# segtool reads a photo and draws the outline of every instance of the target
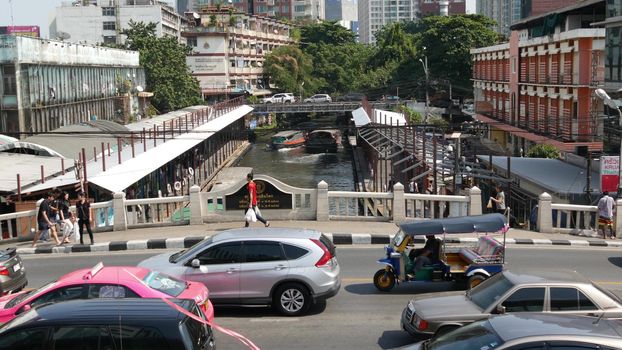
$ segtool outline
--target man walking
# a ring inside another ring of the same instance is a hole
[[[76,211],[78,215],[78,221],[80,240],[80,244],[84,244],[83,241],[83,226],[85,226],[90,238],[91,244],[94,244],[93,234],[92,232],[90,220],[90,203],[86,200],[84,192],[80,192],[78,196],[78,201],[76,204]]]
[[[49,231],[51,236],[54,238],[57,245],[60,245],[60,242],[56,233],[55,225],[49,216],[53,214],[50,205],[54,197],[52,192],[48,192],[46,197],[41,203],[39,207],[37,218],[38,226],[39,231],[35,232],[32,247],[35,247],[40,235],[44,235]]]
[[[607,237],[606,229],[609,228],[610,236],[611,239],[615,239],[616,235],[613,223],[613,212],[614,202],[613,198],[609,196],[607,191],[604,191],[602,196],[598,203],[598,214],[599,212],[598,225],[599,229],[602,229],[603,233],[603,238],[606,239]]]
[[[265,227],[269,227],[270,223],[263,218],[258,210],[258,204],[256,186],[255,182],[253,180],[253,173],[248,173],[247,178],[248,186],[247,184],[249,202],[248,209],[252,209],[255,213],[257,220],[263,223]],[[247,219],[244,227],[249,227],[250,223]]]

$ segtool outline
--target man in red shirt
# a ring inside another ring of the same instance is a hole
[[[248,173],[247,178],[248,183],[247,187],[249,195],[249,203],[248,208],[253,210],[258,221],[262,222],[266,227],[270,227],[270,223],[263,218],[260,214],[257,207],[258,203],[256,187],[255,181],[254,183],[253,178],[253,173]],[[245,227],[249,227],[250,223],[246,220]]]

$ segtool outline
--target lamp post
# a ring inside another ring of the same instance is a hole
[[[426,98],[424,123],[427,123],[429,111],[429,96],[428,92],[429,76],[428,64],[427,55],[424,55],[424,59],[423,61],[420,57],[419,61],[422,63],[425,75],[426,82],[425,83],[425,88]]]
[[[604,102],[609,108],[617,111],[619,116],[619,129],[622,130],[622,111],[615,102],[604,90],[599,88],[595,90],[595,94],[604,101]],[[619,199],[622,195],[622,134],[619,134],[620,142],[619,160],[618,161],[619,179],[617,196]]]

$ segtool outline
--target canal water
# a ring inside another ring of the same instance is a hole
[[[267,148],[271,134],[258,138],[256,142],[239,162],[237,166],[252,167],[255,174],[264,174],[275,178],[291,186],[306,188],[316,188],[318,183],[323,180],[328,183],[330,190],[354,191],[353,171],[351,149],[346,147],[339,149],[337,153],[326,153],[314,154],[306,153],[304,146],[289,149],[271,150]]]

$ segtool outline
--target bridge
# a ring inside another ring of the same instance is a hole
[[[347,102],[315,103],[277,103],[257,104],[251,105],[255,113],[283,113],[287,114],[296,113],[309,113],[313,112],[318,113],[332,113],[330,112],[341,113],[350,112],[363,106],[363,101],[349,101]],[[400,104],[406,103],[409,101],[369,101],[369,104],[376,109],[390,110]]]

